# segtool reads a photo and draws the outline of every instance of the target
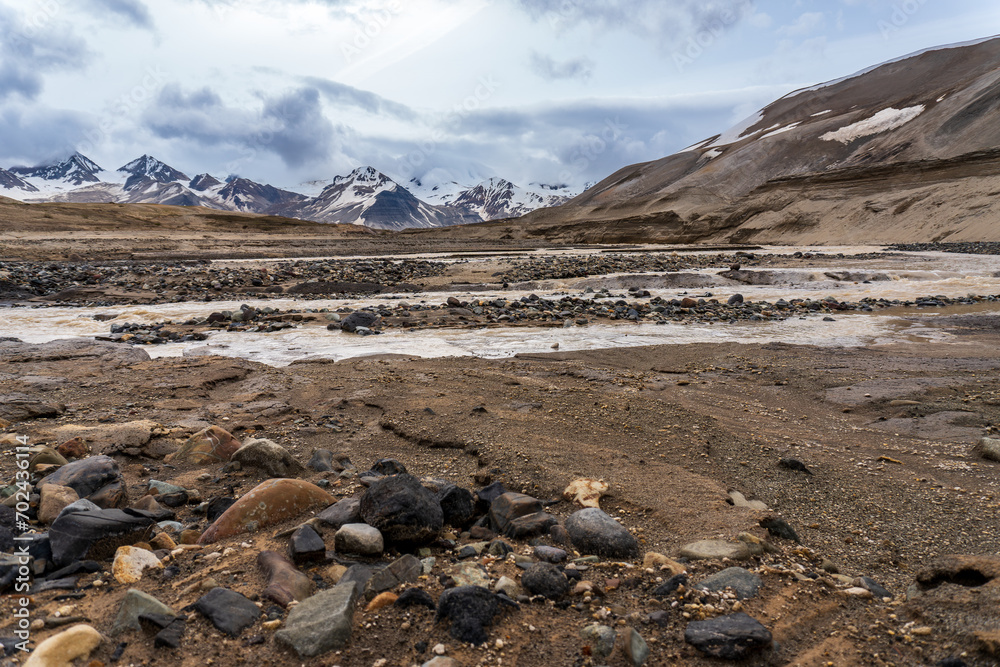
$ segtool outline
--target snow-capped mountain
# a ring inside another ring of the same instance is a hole
[[[292,207],[308,199],[304,195],[260,184],[245,178],[235,178],[218,191],[215,200],[227,210],[247,212],[269,213],[276,207],[287,206]]]
[[[144,155],[121,167],[116,171],[128,175],[124,185],[124,190],[131,190],[152,183],[159,183],[188,182],[189,176],[148,155]]]
[[[569,198],[558,189],[539,185],[539,191],[525,190],[497,177],[467,188],[453,181],[420,189],[430,192],[433,201],[426,201],[373,167],[363,167],[329,181],[314,181],[304,185],[307,194],[281,189],[240,177],[229,178],[226,183],[205,172],[191,179],[183,172],[149,155],[144,155],[111,172],[104,171],[93,161],[78,152],[60,163],[31,168],[17,168],[24,176],[0,170],[0,192],[15,199],[32,202],[48,201],[80,203],[144,203],[202,207],[291,217],[325,223],[352,224],[392,230],[420,227],[439,227],[519,216],[538,207],[559,204]]]
[[[0,168],[0,189],[12,190],[17,189],[27,192],[38,192],[38,188],[25,181],[13,173],[5,169]]]
[[[363,225],[374,228],[395,230],[417,227],[439,227],[483,221],[479,217],[470,215],[459,210],[427,204],[385,175],[372,167],[363,167],[355,170],[347,176],[338,177],[316,197],[300,205],[289,207],[279,207],[273,211],[278,214],[323,222]]]
[[[101,181],[97,174],[104,170],[93,161],[79,153],[75,153],[64,160],[55,164],[43,165],[35,167],[12,167],[9,171],[25,179],[40,179],[50,181],[60,181],[77,186],[87,183],[96,183]]]
[[[570,191],[567,186],[556,186],[533,184],[531,189],[522,188],[505,179],[493,177],[473,185],[465,185],[451,180],[433,184],[428,183],[426,178],[421,180],[413,179],[410,184],[422,198],[437,205],[453,207],[478,216],[485,221],[518,217],[542,207],[557,206],[564,203],[578,193]]]

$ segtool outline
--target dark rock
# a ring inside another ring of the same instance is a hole
[[[42,480],[39,485],[52,484],[66,486],[74,489],[80,497],[91,501],[103,508],[121,507],[127,503],[126,486],[117,462],[107,456],[95,456],[66,464]]]
[[[545,512],[537,512],[524,516],[518,517],[512,520],[507,528],[506,533],[509,537],[520,539],[524,539],[545,534],[559,521],[554,516]]]
[[[333,461],[333,454],[330,450],[322,449],[315,449],[307,465],[308,468],[318,472],[328,472],[334,470]]]
[[[773,536],[798,542],[801,542],[796,532],[783,518],[776,516],[770,516],[759,521],[759,525],[767,530]]]
[[[688,581],[688,575],[682,572],[671,577],[654,589],[651,594],[656,597],[665,597],[674,593],[682,585],[686,585]]]
[[[633,667],[640,667],[645,663],[649,656],[650,652],[648,645],[639,633],[633,628],[627,628],[624,632],[624,646],[626,657]]]
[[[392,475],[403,474],[407,472],[406,467],[400,462],[394,459],[386,458],[375,462],[370,469],[379,475],[388,476]]]
[[[179,617],[173,619],[170,623],[161,629],[154,637],[154,647],[162,647],[175,649],[180,647],[185,627],[185,619]],[[145,617],[140,617],[140,621]]]
[[[324,524],[338,529],[344,525],[348,524],[361,523],[361,512],[360,514],[361,500],[359,497],[352,497],[343,499],[325,509],[316,516]]]
[[[379,529],[388,543],[403,547],[427,544],[435,539],[443,526],[443,512],[434,494],[420,484],[419,480],[408,474],[397,474],[374,482],[362,497],[360,509],[361,518],[367,523]]]
[[[741,659],[770,647],[772,640],[771,633],[757,620],[742,612],[707,620],[689,623],[684,634],[685,641],[709,656],[732,660]]]
[[[236,502],[236,498],[224,497],[216,497],[209,500],[207,507],[207,519],[210,524],[215,522],[228,509]]]
[[[439,600],[436,621],[447,620],[451,623],[450,632],[451,636],[459,641],[478,645],[489,640],[485,628],[492,623],[493,619],[502,612],[505,606],[517,607],[515,603],[503,596],[497,595],[484,588],[477,586],[465,586],[445,590]]]
[[[567,593],[570,587],[569,581],[563,573],[554,565],[550,563],[537,563],[530,566],[521,576],[521,583],[531,594],[542,595],[555,601]]]
[[[61,514],[51,526],[48,533],[51,544],[53,562],[59,568],[86,557],[96,560],[104,560],[113,556],[118,547],[130,545],[147,540],[156,521],[155,517],[144,511],[128,509],[106,509],[75,512]]]
[[[812,473],[803,462],[792,458],[782,458],[779,462],[779,466],[798,472],[802,472],[811,475]]]
[[[501,482],[494,482],[479,490],[476,494],[478,500],[487,505],[491,505],[494,500],[500,496],[508,492],[507,490]]]
[[[738,305],[744,303],[744,298],[742,294],[734,294],[728,299],[727,304],[732,306],[733,305]]]
[[[572,548],[572,541],[568,532],[562,524],[555,524],[549,528],[549,534],[553,541],[568,548]]]
[[[425,591],[415,588],[408,588],[402,592],[393,604],[398,607],[405,609],[415,606],[423,606],[435,611],[437,606],[432,597]]]
[[[866,576],[860,577],[862,587],[870,591],[874,597],[881,599],[882,598],[891,598],[893,597],[892,593],[872,579]]]
[[[541,560],[552,563],[560,563],[564,561],[568,558],[568,554],[565,550],[554,547],[546,546],[534,546],[534,555]]]
[[[648,617],[648,622],[656,625],[660,627],[665,627],[669,626],[671,621],[669,612],[662,610],[651,613]]]
[[[491,502],[489,514],[491,522],[499,533],[506,534],[512,522],[519,517],[542,512],[544,506],[541,501],[528,495],[512,492],[507,492],[498,496]]]
[[[471,491],[450,483],[438,490],[437,498],[443,513],[444,523],[457,528],[463,528],[470,524],[475,518],[475,500]]]
[[[355,607],[359,594],[358,589],[350,583],[344,584],[343,580],[337,586],[314,595],[296,605],[290,613],[284,627],[275,634],[275,642],[291,647],[301,657],[315,657],[346,646],[351,637]]]
[[[256,623],[261,614],[260,609],[249,599],[237,592],[221,587],[216,587],[193,604],[194,608],[209,619],[216,628],[233,637],[239,636],[242,631]]]
[[[422,562],[412,555],[407,554],[396,560],[388,566],[380,571],[376,572],[367,586],[376,594],[392,589],[401,584],[416,582],[422,573]]]
[[[565,522],[565,526],[575,547],[582,553],[596,555],[608,558],[637,559],[640,555],[638,542],[627,530],[611,517],[598,508],[585,508],[570,515]]]
[[[297,565],[325,560],[326,554],[326,548],[322,537],[309,525],[302,525],[293,532],[289,541],[289,553],[292,560]]]
[[[340,327],[343,331],[350,333],[355,333],[358,328],[372,329],[379,320],[379,316],[374,313],[366,311],[357,311],[352,313],[342,320]]]
[[[707,578],[695,585],[697,589],[712,591],[721,591],[727,588],[731,588],[740,600],[751,598],[758,592],[762,585],[762,581],[759,576],[743,568],[737,567],[729,567]]]
[[[583,628],[579,633],[581,638],[585,643],[584,645],[589,648],[593,658],[600,662],[609,657],[614,648],[615,642],[617,638],[617,633],[612,627],[598,623],[594,623]]]
[[[314,583],[312,579],[301,572],[286,558],[276,551],[264,550],[257,556],[257,564],[267,579],[268,583],[261,596],[273,601],[284,608],[292,601],[301,601],[307,598],[312,592],[314,588]]]
[[[359,595],[364,591],[368,583],[372,578],[374,574],[371,568],[361,564],[354,564],[343,574],[338,582],[338,586],[349,583],[354,585],[357,590]]]
[[[491,555],[500,558],[506,558],[507,555],[514,552],[513,546],[502,540],[497,539],[490,542],[487,547],[487,552]]]

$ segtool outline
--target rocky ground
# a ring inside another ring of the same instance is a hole
[[[981,314],[933,318],[960,341],[851,349],[713,344],[520,356],[510,360],[385,358],[300,362],[281,369],[217,356],[150,360],[141,348],[101,342],[0,343],[3,503],[16,510],[19,490],[28,495],[31,641],[40,648],[32,664],[122,664],[499,665],[710,665],[737,658],[750,665],[993,665],[1000,659],[1000,507],[995,427],[1000,419],[996,316]],[[17,638],[18,563],[8,557],[0,567],[0,637]],[[13,511],[0,510],[0,541],[8,554],[22,530]],[[13,665],[25,659],[5,638]],[[17,487],[19,460],[29,467]]]

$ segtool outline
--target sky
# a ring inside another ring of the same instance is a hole
[[[722,131],[790,91],[840,77],[917,50],[1000,34],[1000,2],[983,0],[155,0],[0,0],[0,167],[49,163],[79,150],[106,169],[115,169],[143,153],[152,155],[191,176],[207,171],[219,178],[237,175],[291,189],[372,165],[405,185],[414,178],[425,184],[452,180],[469,185],[494,176],[522,184],[567,185],[578,190],[629,164],[661,158]]]

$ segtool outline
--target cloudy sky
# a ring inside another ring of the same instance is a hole
[[[454,179],[470,183],[495,175],[521,183],[564,183],[579,187],[630,163],[662,157],[720,131],[791,90],[838,77],[920,49],[1000,34],[1000,4],[987,0],[155,0],[0,0],[0,167],[41,163],[79,150],[110,170],[146,152],[193,176],[206,170],[220,178],[235,174],[285,187],[334,177],[362,165],[372,165],[401,181]]]

